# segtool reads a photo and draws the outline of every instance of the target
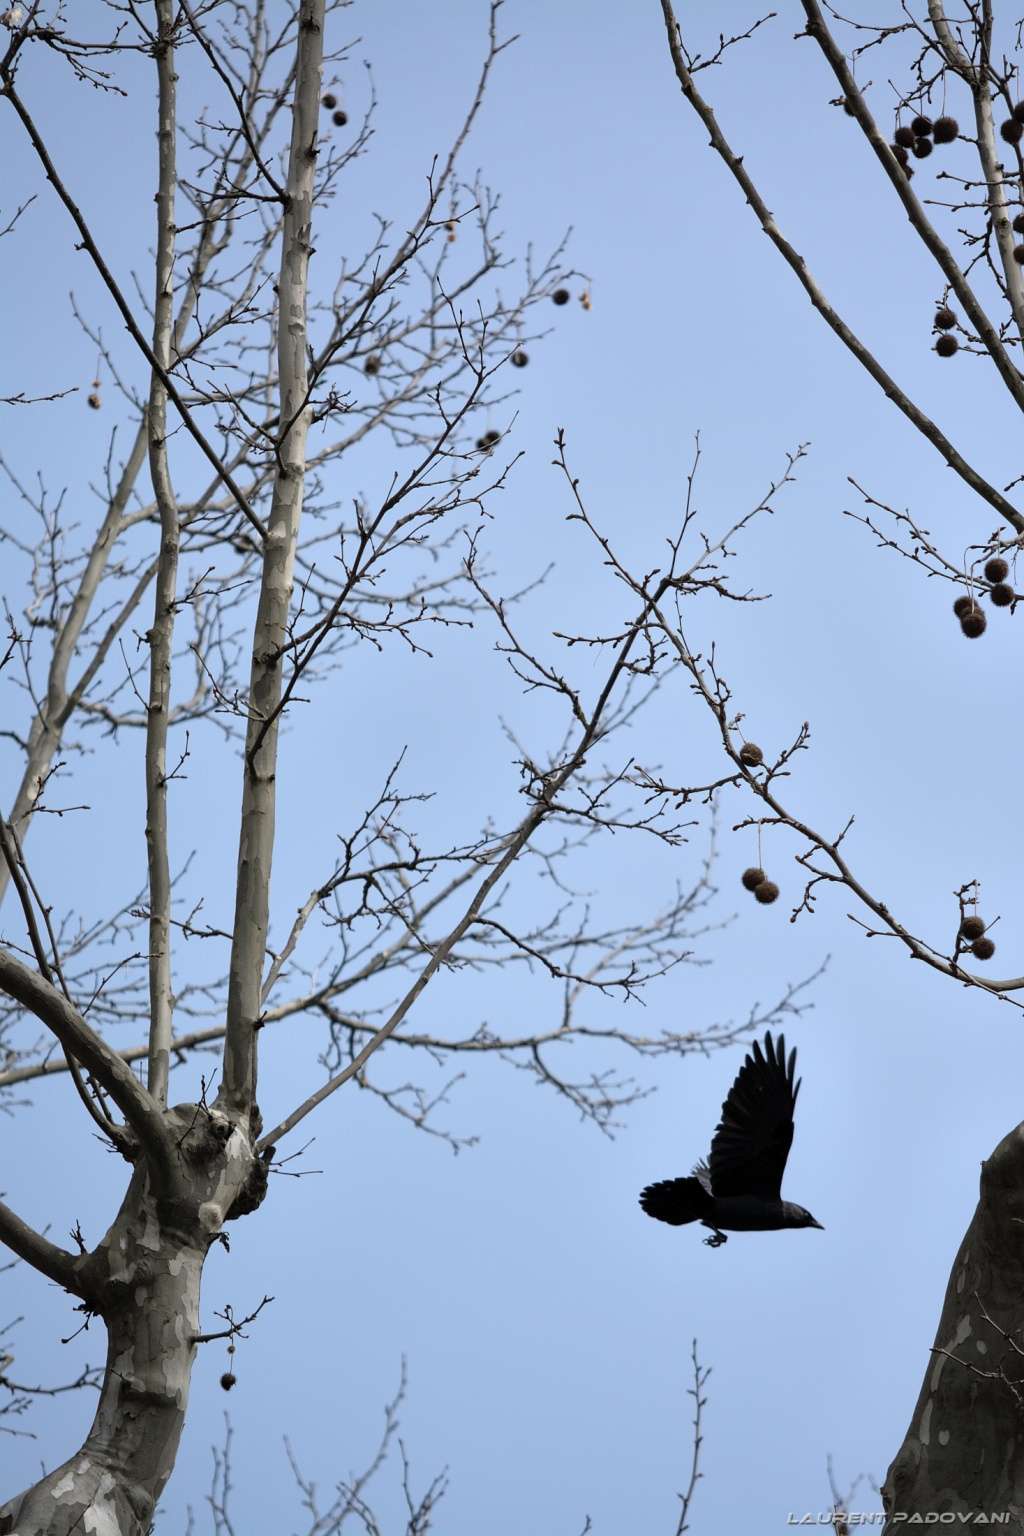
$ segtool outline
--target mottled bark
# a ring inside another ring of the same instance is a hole
[[[177,1151],[174,1188],[166,1198],[156,1194],[144,1163],[136,1168],[117,1219],[96,1249],[75,1263],[75,1279],[89,1310],[104,1320],[108,1337],[106,1368],[95,1419],[80,1450],[0,1510],[0,1536],[71,1536],[72,1532],[106,1536],[144,1536],[150,1529],[156,1505],[173,1469],[184,1421],[199,1324],[200,1281],[206,1255],[229,1215],[251,1209],[261,1198],[266,1178],[243,1133],[223,1116],[191,1104],[167,1112],[166,1121]]]
[[[1024,1223],[1024,1123],[1006,1136],[982,1167],[980,1200],[952,1268],[933,1351],[908,1433],[889,1470],[883,1494],[888,1520],[885,1531],[899,1531],[907,1521],[895,1521],[894,1515],[1010,1513],[1012,1530],[1024,1529]]]

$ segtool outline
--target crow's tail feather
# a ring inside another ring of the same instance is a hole
[[[667,1179],[647,1186],[639,1195],[639,1202],[647,1215],[672,1225],[682,1225],[701,1219],[710,1212],[713,1205],[713,1198],[698,1177]]]

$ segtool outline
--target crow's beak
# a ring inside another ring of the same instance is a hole
[[[822,1224],[816,1220],[812,1220],[812,1226],[820,1230],[825,1230]]]

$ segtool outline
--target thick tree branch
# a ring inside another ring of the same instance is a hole
[[[307,285],[311,237],[323,44],[324,0],[302,0],[298,19],[299,35],[279,279],[278,354],[279,420],[288,426],[276,445],[277,467],[263,559],[261,587],[253,639],[233,932],[230,963],[222,1096],[233,1110],[248,1112],[256,1102],[256,1034],[260,1015],[262,974],[269,920],[269,898],[275,827],[278,717],[282,688],[281,645],[286,633],[294,576],[294,563],[303,502],[308,424]]]
[[[0,1201],[0,1241],[26,1263],[55,1282],[63,1288],[80,1296],[84,1295],[83,1283],[78,1271],[77,1257],[62,1249],[23,1222],[7,1205]]]
[[[171,0],[156,0],[158,38],[155,47],[158,82],[158,173],[153,350],[160,370],[152,373],[148,412],[150,472],[160,520],[160,550],[156,582],[154,619],[150,634],[150,683],[147,710],[145,764],[147,817],[146,834],[150,902],[149,933],[150,1043],[148,1089],[158,1104],[166,1104],[172,1017],[170,935],[171,881],[168,852],[168,818],[167,741],[171,699],[171,675],[179,546],[179,515],[170,473],[167,446],[167,391],[163,379],[172,364],[176,165],[176,84],[174,38],[174,6]]]
[[[172,1144],[158,1107],[127,1065],[91,1028],[68,1000],[39,974],[30,970],[6,950],[0,948],[0,988],[30,1012],[54,1034],[66,1051],[74,1056],[109,1094],[137,1135],[151,1162],[158,1179],[168,1181],[171,1173]]]

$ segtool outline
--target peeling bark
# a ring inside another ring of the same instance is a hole
[[[0,1536],[71,1536],[71,1532],[105,1536],[143,1536],[150,1530],[157,1503],[173,1469],[186,1412],[199,1323],[200,1284],[205,1258],[226,1220],[253,1207],[253,1191],[265,1188],[265,1173],[242,1132],[222,1115],[194,1105],[182,1105],[167,1114],[178,1154],[175,1187],[166,1199],[156,1194],[144,1163],[136,1167],[120,1211],[101,1243],[78,1266],[88,1311],[102,1318],[108,1334],[106,1369],[95,1418],[81,1449],[33,1486],[0,1508]]]
[[[1005,1137],[982,1167],[979,1203],[953,1265],[932,1354],[908,1433],[888,1472],[883,1492],[888,1532],[904,1528],[894,1517],[1010,1513],[1012,1530],[1024,1529],[1024,1322],[1024,1127],[1023,1123]]]

